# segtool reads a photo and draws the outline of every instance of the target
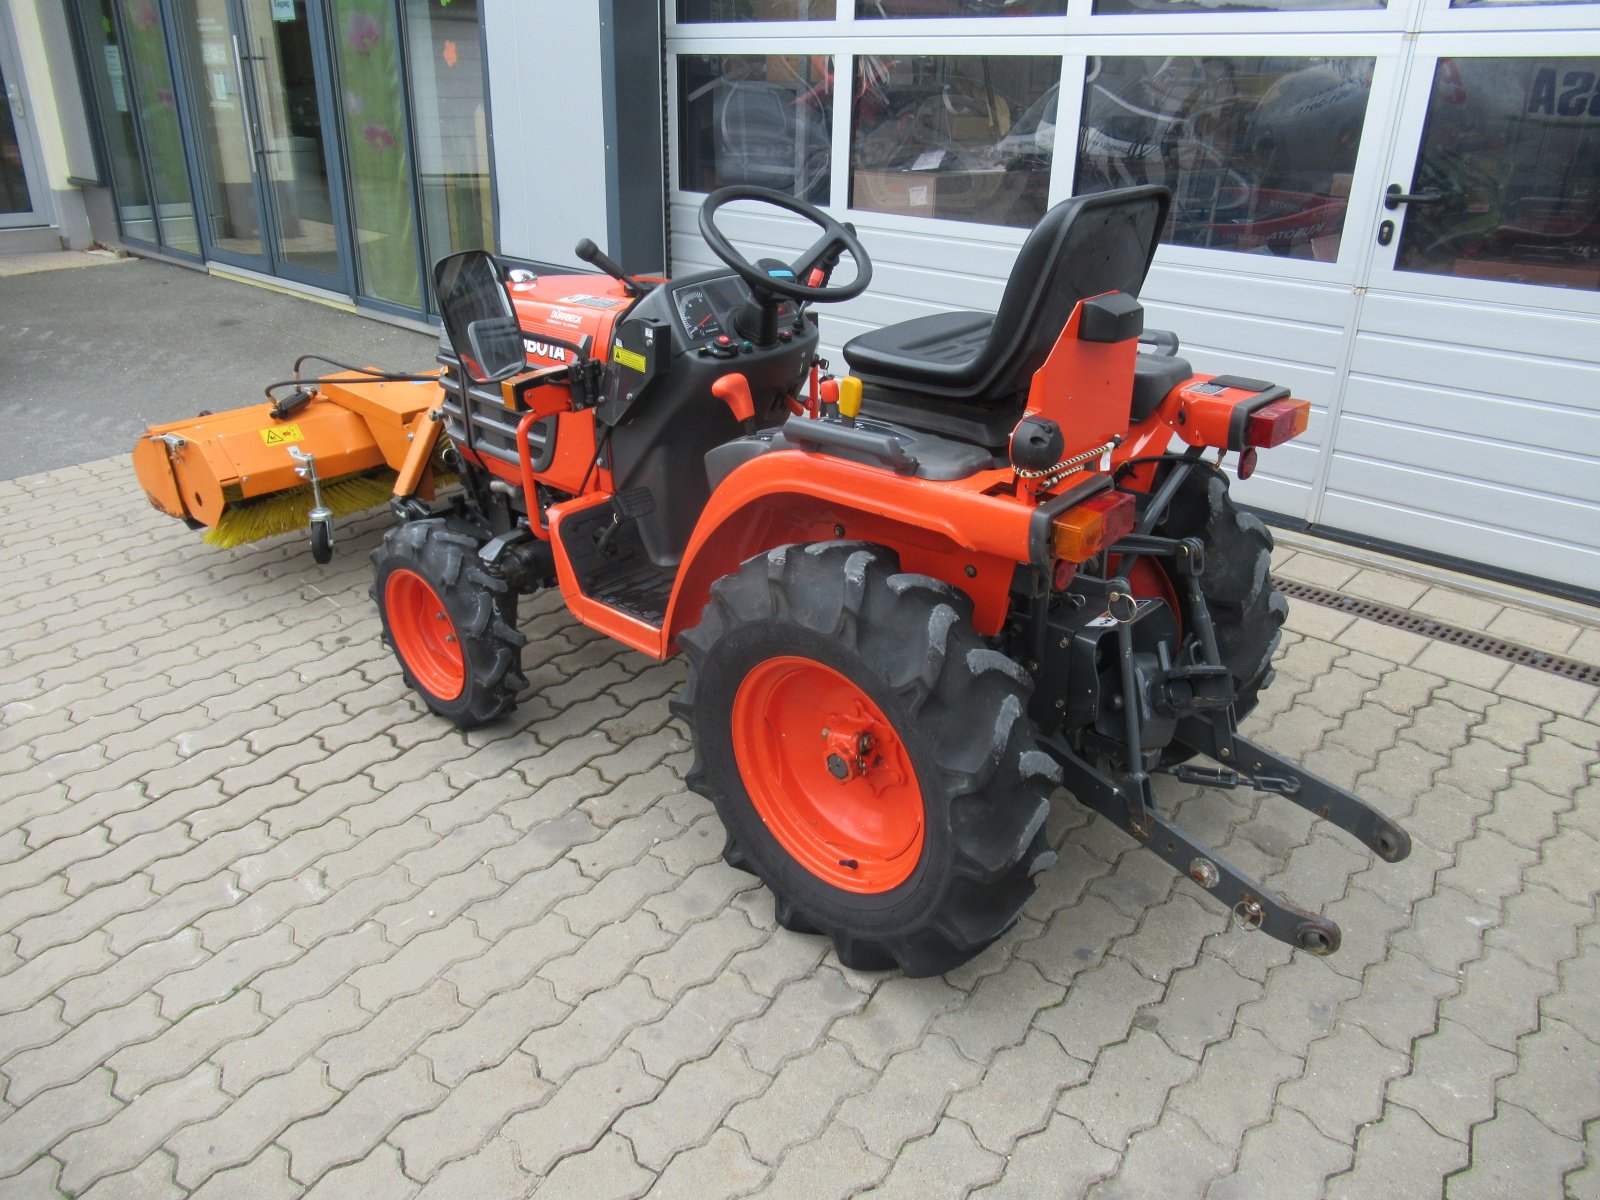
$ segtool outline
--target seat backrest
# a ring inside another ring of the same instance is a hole
[[[1137,297],[1152,260],[1170,208],[1170,193],[1161,186],[1141,186],[1074,197],[1051,208],[1025,241],[1010,274],[990,335],[974,366],[976,378],[968,396],[998,403],[1028,388],[1033,375],[1046,360],[1078,301],[1115,290]]]

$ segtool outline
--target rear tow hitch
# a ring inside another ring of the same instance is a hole
[[[1409,855],[1412,841],[1403,829],[1352,793],[1237,733],[1231,683],[1218,655],[1215,633],[1196,572],[1179,567],[1173,574],[1187,593],[1185,609],[1189,631],[1176,665],[1158,640],[1171,628],[1164,605],[1142,600],[1128,615],[1113,613],[1061,627],[1063,704],[1046,699],[1066,716],[1057,727],[1083,731],[1072,740],[1060,732],[1040,736],[1041,745],[1062,768],[1062,786],[1229,907],[1241,928],[1256,930],[1315,955],[1337,951],[1342,935],[1336,922],[1288,904],[1162,815],[1156,808],[1151,774],[1168,774],[1183,782],[1225,789],[1246,787],[1285,798],[1350,834],[1387,862],[1399,862]],[[1173,557],[1181,564],[1198,558],[1194,545],[1149,537],[1127,538],[1117,548]],[[1094,578],[1080,573],[1073,585],[1087,600],[1109,601],[1130,592],[1126,577]],[[1179,746],[1217,765],[1183,764],[1162,768],[1162,749]]]

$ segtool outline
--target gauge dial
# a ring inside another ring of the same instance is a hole
[[[703,289],[690,287],[676,294],[675,301],[685,330],[691,341],[713,337],[723,332],[722,326]]]

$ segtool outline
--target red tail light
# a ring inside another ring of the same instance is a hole
[[[1310,405],[1306,400],[1286,399],[1269,403],[1249,415],[1244,439],[1246,446],[1264,448],[1274,447],[1290,440],[1304,432],[1309,421]]]
[[[1136,521],[1136,510],[1133,494],[1115,491],[1104,491],[1057,516],[1052,523],[1052,548],[1055,559],[1079,564],[1133,531]]]

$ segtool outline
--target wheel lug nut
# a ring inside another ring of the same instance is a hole
[[[830,754],[827,759],[827,767],[829,771],[837,780],[842,781],[848,778],[850,771],[849,766],[843,758],[837,754]]]

